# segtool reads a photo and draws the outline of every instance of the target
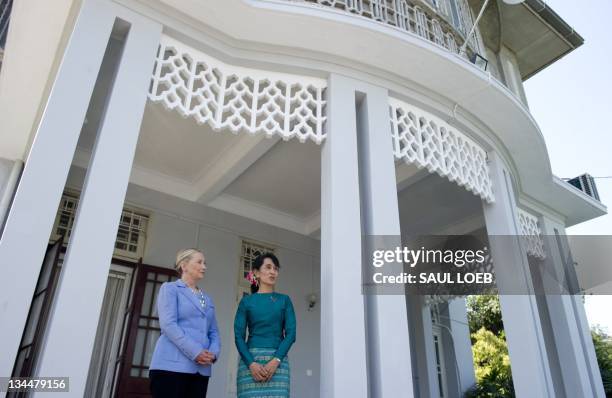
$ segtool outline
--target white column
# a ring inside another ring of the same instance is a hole
[[[536,300],[535,295],[508,295],[500,294],[500,303],[511,363],[512,374],[516,395],[522,398],[552,398],[556,397]],[[520,242],[520,234],[515,199],[510,174],[497,153],[490,151],[490,172],[495,192],[496,202],[489,204],[483,202],[483,207],[487,231],[490,238],[490,246],[495,272],[497,285],[501,293],[520,287],[522,291],[531,291],[532,282],[526,253]]]
[[[11,374],[33,294],[58,206],[92,92],[114,21],[97,1],[85,1],[81,9],[58,72],[29,154],[7,218],[0,242],[0,262],[5,277],[0,278],[0,325],[6,325],[0,328],[0,375],[6,376]]]
[[[364,236],[387,236],[386,242],[392,250],[401,246],[401,236],[394,157],[391,137],[388,94],[387,90],[355,81],[356,88],[360,93],[358,124],[362,211]],[[413,397],[412,371],[406,300],[404,294],[388,295],[366,295],[366,309],[370,391],[371,397]],[[396,264],[397,272],[403,272],[403,264]]]
[[[573,306],[575,316],[578,324],[579,336],[583,352],[585,356],[585,360],[589,377],[590,384],[593,392],[593,396],[599,398],[604,398],[605,396],[601,375],[597,360],[590,329],[583,304],[579,296],[572,296],[571,299]]]
[[[119,222],[130,174],[145,104],[148,86],[161,34],[161,25],[137,15],[117,8],[117,15],[131,24],[96,141],[88,169],[68,250],[64,261],[61,281],[47,332],[47,336],[37,372],[39,376],[70,376],[70,396],[83,396],[101,307]]]
[[[465,298],[459,298],[450,301],[448,304],[448,309],[450,321],[450,327],[452,334],[453,344],[456,361],[452,366],[456,366],[459,374],[460,382],[460,389],[461,393],[465,393],[469,389],[476,383],[471,345],[470,333],[469,329],[466,306],[466,302]],[[446,377],[453,377],[452,373]]]
[[[545,296],[547,306],[554,336],[554,344],[559,360],[566,396],[571,397],[598,397],[603,398],[605,395],[588,323],[584,315],[584,306],[579,297],[565,294],[553,293]],[[547,258],[546,263],[546,271],[552,275],[541,275],[546,288],[550,283],[555,284],[575,275],[566,275],[574,272],[573,264],[568,264],[562,255],[564,236],[564,226],[553,221],[546,217],[541,217],[540,221]],[[545,290],[552,293],[552,289]]]
[[[329,77],[327,113],[327,137],[322,147],[321,163],[321,375],[320,396],[324,398],[345,397],[364,398],[368,396],[366,364],[364,301],[361,291],[361,234],[355,102],[354,88],[345,77],[333,74]]]

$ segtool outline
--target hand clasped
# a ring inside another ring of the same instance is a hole
[[[198,364],[205,365],[211,365],[214,361],[216,357],[213,353],[207,350],[203,350],[196,358],[195,360]]]
[[[249,365],[249,369],[254,380],[258,382],[267,382],[272,378],[276,371],[278,367],[279,363],[275,358],[270,361],[262,366],[261,364],[254,362]]]

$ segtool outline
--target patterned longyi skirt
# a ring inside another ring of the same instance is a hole
[[[252,377],[250,371],[241,358],[238,365],[237,380],[237,398],[286,398],[290,397],[290,369],[287,356],[285,357],[279,365],[273,377],[268,382],[256,382]],[[275,352],[274,348],[250,348],[249,350],[256,362],[264,365],[272,359]]]

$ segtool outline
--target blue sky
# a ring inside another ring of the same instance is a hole
[[[585,39],[584,45],[531,78],[525,84],[529,106],[543,133],[547,144],[553,172],[560,177],[573,177],[587,172],[594,176],[612,176],[612,126],[609,121],[612,111],[612,26],[610,22],[612,0],[546,0],[548,4]],[[605,326],[612,332],[612,296],[588,296],[586,303],[587,316],[591,325],[598,324]],[[610,235],[612,231],[612,215],[607,215],[568,229],[568,234],[591,235]],[[612,178],[595,180],[602,202],[612,210]]]

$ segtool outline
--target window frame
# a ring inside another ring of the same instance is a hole
[[[121,215],[114,244],[113,253],[112,257],[130,261],[137,261],[144,256],[149,226],[151,222],[151,213],[129,206],[123,206]],[[55,218],[50,238],[50,242],[56,241],[61,235],[65,236],[63,245],[67,247],[73,229],[78,207],[80,200],[80,192],[72,189],[66,189],[62,195]],[[119,239],[119,235],[124,224],[124,217],[130,217],[130,224],[127,229],[127,237],[125,241]],[[130,239],[136,231],[134,228],[138,229],[138,236],[136,241],[130,241]],[[63,216],[69,217],[66,225],[59,224]],[[128,250],[117,247],[120,244],[125,244]],[[66,209],[65,203],[73,203],[73,206]],[[138,222],[138,227],[133,228],[135,218]],[[129,251],[129,246],[135,246],[135,251]],[[59,231],[60,227],[64,231]]]

